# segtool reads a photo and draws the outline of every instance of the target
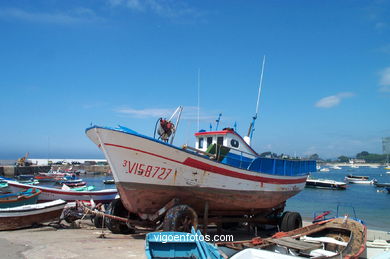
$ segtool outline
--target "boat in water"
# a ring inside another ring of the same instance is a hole
[[[369,178],[365,178],[351,177],[347,176],[344,178],[347,183],[360,184],[374,184],[378,181],[375,179],[369,180]]]
[[[344,190],[347,188],[347,184],[344,182],[339,182],[334,180],[326,179],[317,179],[311,178],[309,177],[306,182],[306,187],[313,188],[329,189],[336,190]]]
[[[60,218],[62,212],[66,204],[66,201],[60,200],[57,200],[43,203],[26,205],[10,208],[0,208],[0,230],[11,230],[29,227],[33,225],[55,220]]]
[[[173,145],[170,136],[176,127],[170,121],[161,119],[158,123],[158,129],[159,137],[150,137],[122,126],[115,128],[96,126],[86,129],[86,134],[103,152],[108,161],[124,207],[130,212],[144,219],[149,218],[171,201],[176,200],[192,209],[198,214],[202,214],[207,206],[209,216],[227,212],[231,215],[268,215],[279,214],[283,212],[286,200],[302,191],[305,185],[308,173],[316,171],[316,161],[268,158],[260,157],[250,145],[250,137],[242,138],[237,132],[230,128],[208,132],[202,131],[195,133],[196,142],[195,147],[185,146],[181,147]]]
[[[377,187],[381,187],[379,188],[384,187],[390,187],[390,183],[380,183],[377,182],[373,184]]]

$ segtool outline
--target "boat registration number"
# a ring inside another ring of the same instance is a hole
[[[132,162],[128,160],[123,160],[122,167],[127,168],[127,172],[125,173],[133,174],[141,176],[153,178],[157,178],[161,180],[165,180],[170,174],[172,171],[172,169],[163,167],[148,165],[141,163],[136,162]]]

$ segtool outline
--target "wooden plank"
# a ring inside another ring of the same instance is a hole
[[[312,250],[317,249],[322,247],[322,244],[315,244],[307,242],[294,239],[290,237],[283,237],[283,238],[267,240],[268,241],[272,243],[291,248],[304,251],[308,250]]]

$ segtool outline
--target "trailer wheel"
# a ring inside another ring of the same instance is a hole
[[[129,227],[126,223],[106,217],[105,219],[105,223],[107,227],[112,233],[117,234],[131,234],[135,232],[135,230],[134,229]],[[114,199],[109,205],[107,210],[107,214],[108,214],[121,217],[128,217],[128,212],[124,207],[120,199]]]
[[[168,231],[191,232],[191,227],[197,228],[198,221],[198,217],[195,211],[190,207],[186,205],[177,205],[168,210],[164,218],[163,227],[163,231]]]
[[[302,219],[299,213],[295,212],[284,212],[281,219],[280,228],[281,231],[286,232],[302,227]]]

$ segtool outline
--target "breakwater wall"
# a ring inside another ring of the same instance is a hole
[[[47,172],[50,170],[50,166],[0,166],[0,176],[11,177],[13,177],[19,175],[32,175],[37,174],[40,172]]]

